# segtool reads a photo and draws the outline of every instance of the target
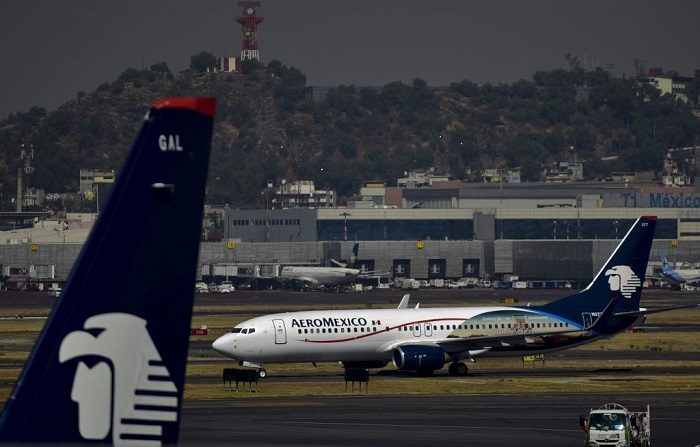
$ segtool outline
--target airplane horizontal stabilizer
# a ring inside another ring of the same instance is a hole
[[[700,304],[689,304],[691,305],[686,305],[663,308],[651,309],[646,309],[642,308],[637,311],[621,312],[613,314],[615,317],[628,316],[640,316],[664,312],[681,309],[692,308],[700,307]]]

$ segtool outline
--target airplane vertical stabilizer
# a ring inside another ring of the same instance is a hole
[[[653,216],[644,216],[637,219],[618,246],[592,281],[585,289],[576,294],[561,299],[541,307],[545,311],[564,316],[576,321],[580,319],[582,313],[601,312],[612,298],[618,298],[615,308],[615,312],[622,312],[638,310],[657,218]]]
[[[156,102],[146,116],[141,130],[118,176],[107,204],[75,263],[62,294],[5,406],[0,423],[0,442],[19,443],[104,443],[118,445],[149,445],[172,444],[177,441],[203,209],[203,203],[215,107],[214,98],[172,98]]]

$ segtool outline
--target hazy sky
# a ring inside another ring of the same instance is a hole
[[[408,81],[420,76],[431,85],[444,85],[467,78],[478,83],[511,82],[523,77],[529,79],[535,70],[565,67],[564,55],[569,52],[590,63],[594,62],[618,75],[633,73],[633,59],[645,60],[647,66],[661,66],[691,77],[700,64],[699,0],[546,0],[378,1],[354,0],[261,0],[264,21],[258,29],[262,60],[278,59],[305,72],[309,84],[322,85],[348,84],[381,85],[395,80]],[[192,55],[204,50],[219,55],[238,56],[240,49],[240,26],[232,19],[239,14],[238,0],[74,0],[68,1],[0,0],[0,118],[36,105],[52,109],[73,98],[78,90],[91,91],[104,82],[112,82],[126,67],[142,68],[164,60],[175,71],[187,68]]]

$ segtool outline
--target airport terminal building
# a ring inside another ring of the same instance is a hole
[[[473,277],[496,279],[515,276],[527,281],[552,280],[588,281],[595,274],[637,217],[644,215],[658,216],[650,270],[659,265],[659,250],[666,250],[671,260],[700,263],[700,195],[691,188],[663,188],[656,185],[636,186],[625,183],[590,183],[576,182],[561,184],[530,183],[518,184],[481,184],[467,183],[443,187],[403,189],[396,205],[372,207],[300,209],[226,209],[223,213],[223,241],[201,243],[200,276],[217,265],[286,264],[331,265],[331,259],[348,260],[355,242],[360,245],[356,263],[360,268],[390,272],[390,276],[423,279]],[[12,245],[1,239],[0,251],[4,273],[51,267],[58,278],[65,278],[79,250],[80,243],[33,239],[29,236]]]

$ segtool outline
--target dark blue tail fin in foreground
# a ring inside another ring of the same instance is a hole
[[[171,444],[177,441],[200,234],[215,103],[214,98],[173,98],[156,102],[146,116],[142,129],[121,170],[109,200],[73,268],[62,295],[46,325],[6,405],[0,421],[0,442],[57,443],[93,443],[154,445]]]
[[[574,321],[580,321],[582,313],[594,313],[603,311],[613,298],[620,298],[615,305],[614,312],[621,312],[638,310],[655,228],[656,216],[643,216],[636,221],[597,275],[585,289],[578,293],[556,301],[541,307],[542,310],[568,318]]]

